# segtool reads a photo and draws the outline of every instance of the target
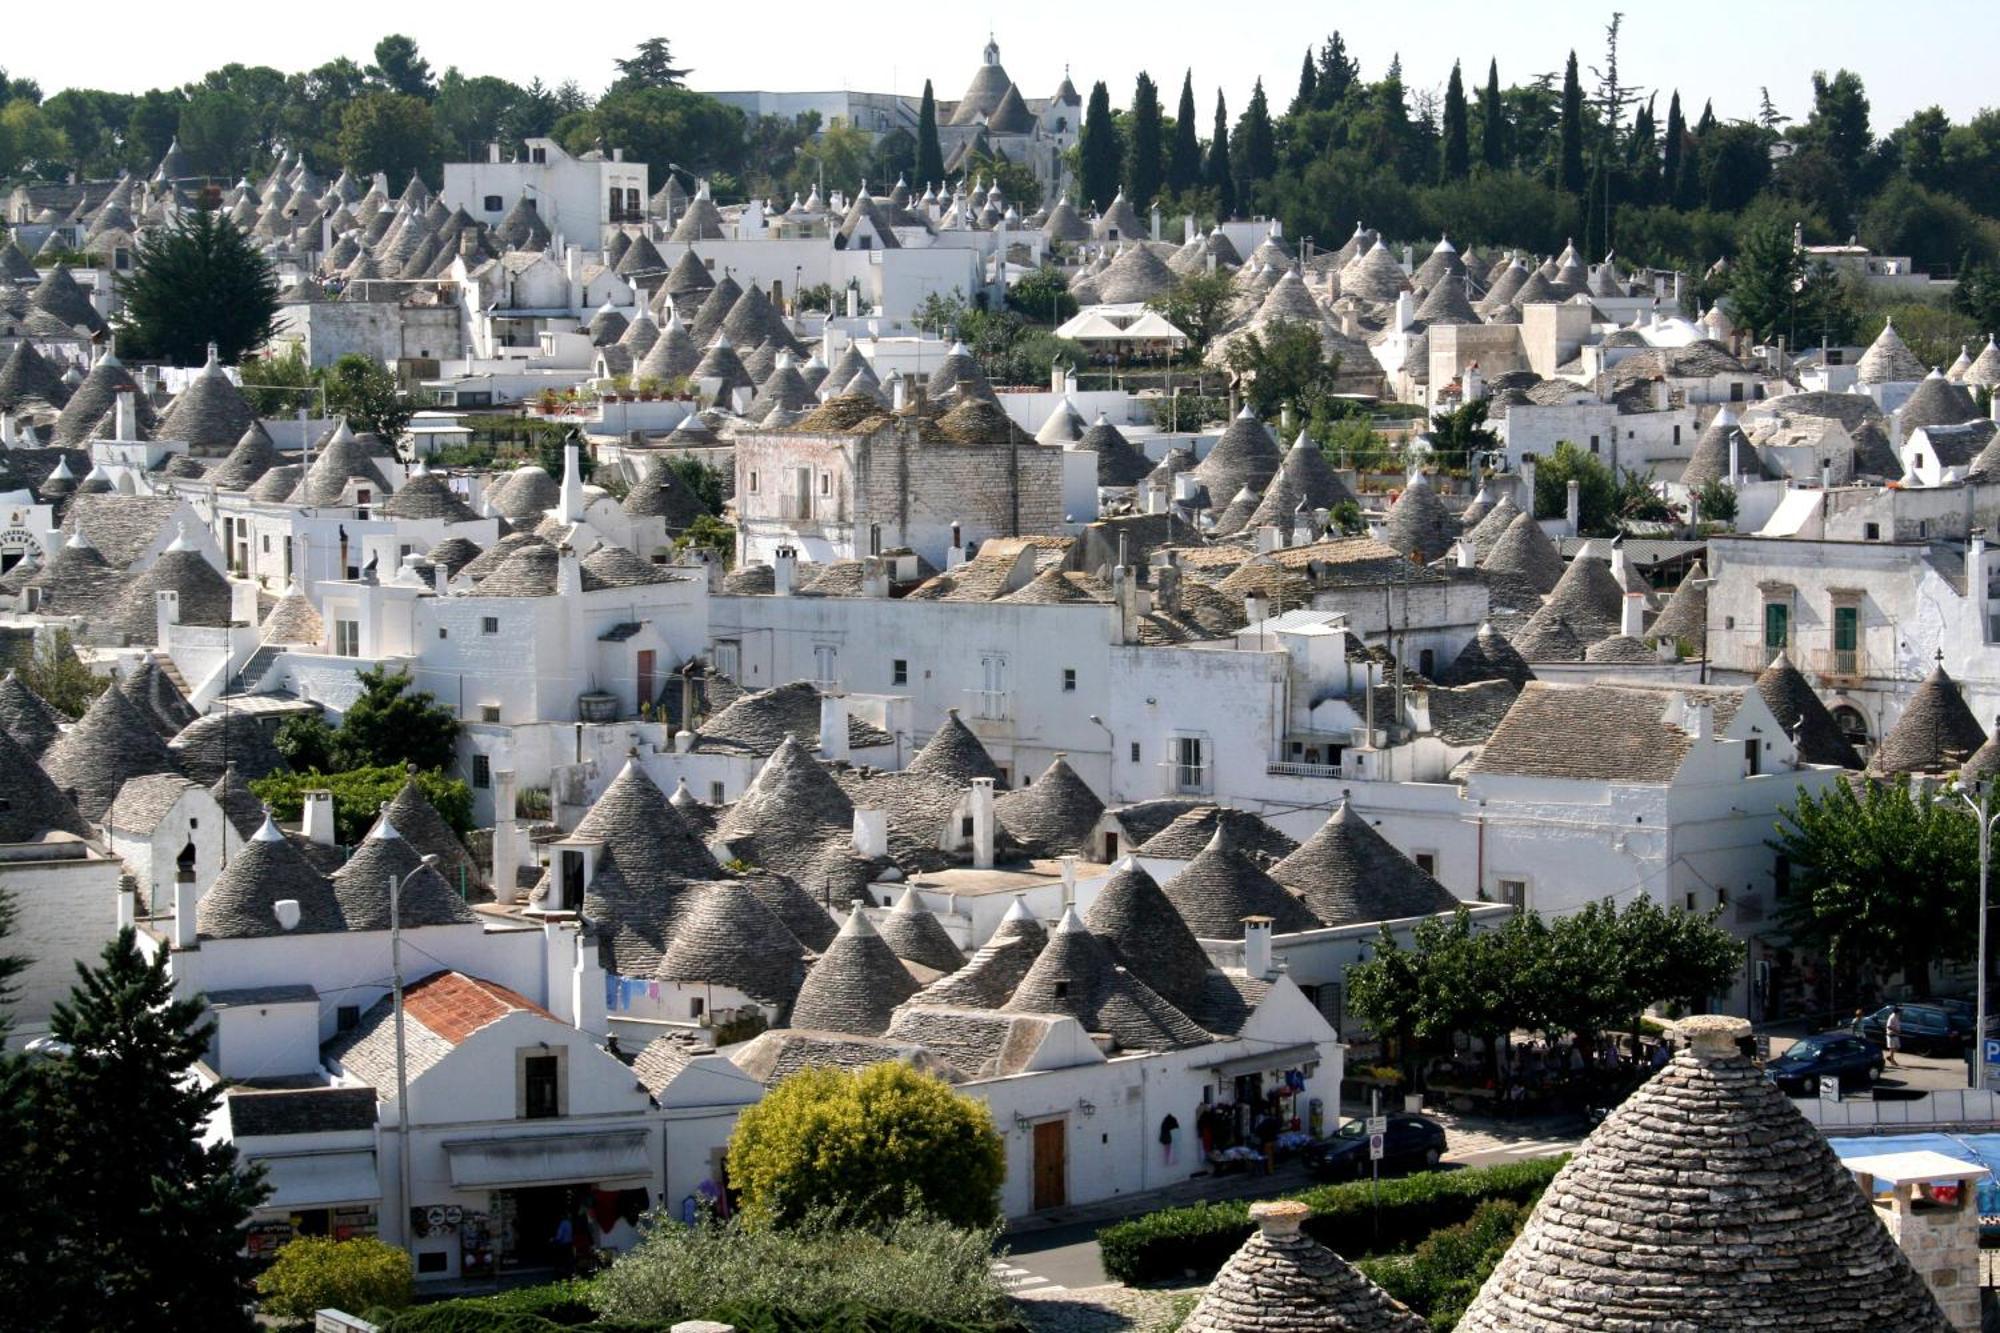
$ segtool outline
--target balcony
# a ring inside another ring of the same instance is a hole
[[[1211,795],[1211,772],[1205,763],[1187,763],[1169,760],[1159,765],[1164,771],[1169,791],[1173,794],[1199,796]]]
[[[1812,651],[1805,665],[1820,685],[1859,685],[1869,674],[1868,656],[1863,649],[1828,648]]]
[[[1004,721],[1011,719],[1011,691],[968,690],[973,718],[991,721]]]
[[[1336,763],[1272,762],[1267,764],[1267,775],[1315,778],[1338,778],[1342,776],[1342,766]]]

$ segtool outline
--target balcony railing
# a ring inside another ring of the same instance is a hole
[[[1867,655],[1862,649],[1827,648],[1815,651],[1810,658],[1809,668],[1822,682],[1843,681],[1857,681],[1869,675]]]
[[[968,690],[972,705],[973,715],[977,718],[987,720],[1007,720],[1011,715],[1011,693],[1007,691]]]
[[[1275,776],[1292,776],[1314,778],[1339,778],[1342,774],[1342,767],[1338,764],[1295,762],[1272,762],[1267,765],[1267,774]]]
[[[1193,764],[1170,760],[1161,764],[1171,791],[1176,794],[1187,795],[1210,795],[1210,769],[1204,762]]]

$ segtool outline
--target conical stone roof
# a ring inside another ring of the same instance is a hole
[[[1519,687],[1536,678],[1528,663],[1505,637],[1488,622],[1482,622],[1475,634],[1452,662],[1436,676],[1437,684],[1454,687],[1494,680],[1506,680]]]
[[[1393,505],[1383,526],[1382,541],[1403,554],[1415,557],[1426,563],[1442,558],[1449,550],[1458,533],[1458,525],[1423,475],[1419,474],[1411,479]]]
[[[1785,733],[1795,739],[1802,762],[1858,769],[1863,765],[1822,701],[1783,650],[1756,680],[1757,691],[1768,705]]]
[[[1218,821],[1209,843],[1181,871],[1167,879],[1162,890],[1195,936],[1208,939],[1241,940],[1245,932],[1243,918],[1250,916],[1272,917],[1274,933],[1284,934],[1316,929],[1321,924],[1311,911],[1244,851],[1227,821]]]
[[[1164,998],[1184,1010],[1198,1006],[1211,965],[1194,934],[1172,900],[1132,856],[1123,858],[1103,885],[1084,918],[1087,928],[1109,947],[1115,959]]]
[[[968,787],[976,777],[994,780],[997,790],[1005,791],[1007,785],[1003,773],[975,734],[962,722],[956,709],[948,709],[944,721],[906,767],[904,772],[924,775],[955,786]]]
[[[941,922],[923,903],[915,887],[905,887],[894,908],[879,925],[879,933],[897,957],[943,974],[954,972],[965,964],[965,956],[952,940]]]
[[[1257,1229],[1213,1279],[1178,1333],[1270,1333],[1311,1330],[1317,1333],[1423,1333],[1432,1326],[1379,1288],[1337,1254],[1301,1233],[1300,1226],[1310,1212],[1309,1205],[1291,1200],[1252,1203],[1248,1212]]]
[[[1094,451],[1097,459],[1098,485],[1104,487],[1136,487],[1152,469],[1153,465],[1146,455],[1134,445],[1100,412],[1096,421],[1082,436],[1076,447]]]
[[[199,715],[152,655],[146,655],[114,685],[148,720],[162,739],[170,739],[196,720]]]
[[[0,731],[4,731],[33,759],[38,761],[60,733],[61,715],[10,668],[0,680]]]
[[[1874,384],[1900,382],[1915,383],[1925,378],[1927,372],[1923,363],[1909,348],[1894,328],[1892,319],[1885,319],[1884,327],[1856,364],[1858,380],[1864,384]]]
[[[791,1027],[877,1037],[887,1031],[897,1006],[917,991],[917,983],[869,920],[866,912],[856,906],[822,956],[809,969],[792,1008]]]
[[[1068,854],[1088,855],[1091,837],[1104,810],[1103,802],[1069,765],[1065,755],[1058,753],[1044,772],[1033,783],[1000,795],[994,803],[998,822],[1031,856],[1052,857]]]
[[[1703,562],[1697,560],[1688,570],[1646,632],[1646,639],[1656,643],[1663,641],[1687,646],[1695,657],[1706,652],[1707,612],[1707,579]]]
[[[258,825],[231,857],[214,884],[201,898],[196,912],[199,934],[209,938],[247,938],[342,931],[347,927],[332,884],[309,863],[305,856],[263,812]],[[295,930],[287,932],[277,918],[276,904],[286,899],[299,904],[299,920]]]
[[[0,844],[34,843],[57,831],[81,838],[90,837],[89,826],[73,804],[38,763],[35,756],[6,730],[0,730]]]
[[[1516,516],[1480,561],[1479,567],[1493,583],[1506,585],[1505,591],[1518,593],[1525,590],[1529,598],[1518,609],[1531,611],[1538,604],[1536,599],[1553,591],[1566,571],[1560,551],[1532,516],[1517,511]]]
[[[1299,892],[1311,913],[1327,926],[1342,926],[1454,911],[1460,904],[1445,888],[1379,834],[1345,799],[1330,819],[1300,848],[1273,867],[1270,875],[1281,884]]]
[[[389,881],[393,878],[400,884],[396,913],[403,928],[471,923],[477,920],[476,914],[436,869],[422,865],[421,853],[402,837],[385,812],[351,856],[331,877],[345,926],[348,930],[388,930],[391,922]]]
[[[0,412],[11,412],[28,403],[40,401],[60,410],[69,400],[71,392],[55,365],[37,351],[29,339],[18,341],[0,371]]]
[[[1608,562],[1595,556],[1579,556],[1573,559],[1547,600],[1512,638],[1516,648],[1527,661],[1581,660],[1583,652],[1591,644],[1620,632],[1624,593],[1611,574]]]
[[[1208,492],[1212,507],[1220,508],[1243,489],[1261,494],[1282,464],[1284,457],[1273,435],[1246,405],[1230,423],[1214,446],[1194,469],[1194,475]]]
[[[238,438],[229,452],[205,477],[219,489],[247,490],[274,468],[282,464],[282,457],[268,433],[260,422],[253,419]]]
[[[1698,1015],[1677,1025],[1689,1045],[1603,1121],[1544,1191],[1527,1223],[1458,1324],[1461,1333],[1597,1333],[1601,1330],[1812,1328],[1839,1333],[1945,1333],[1951,1326],[1851,1174],[1787,1096],[1736,1048],[1750,1026],[1742,1019]]]
[[[199,456],[220,456],[229,452],[258,419],[239,388],[227,377],[218,361],[211,359],[174,399],[159,421],[156,438],[187,441],[191,452]]]
[[[1953,773],[1986,742],[1986,734],[1940,662],[1912,696],[1892,729],[1887,733],[1870,758],[1869,772],[1880,775]]]
[[[1108,946],[1086,927],[1073,908],[1068,909],[1002,1010],[1009,1012],[1064,1014],[1077,1020],[1088,1032],[1109,1036],[1116,1046],[1127,1050],[1172,1050],[1203,1044],[1211,1038],[1189,1017],[1127,970],[1118,966]]]
[[[653,976],[662,981],[726,986],[741,991],[754,1000],[782,1008],[791,1003],[798,990],[804,968],[804,948],[791,931],[742,881],[725,879],[688,886],[668,945]]]
[[[42,766],[60,792],[70,793],[80,814],[92,821],[101,821],[124,782],[134,777],[176,771],[173,757],[151,723],[117,688],[106,688],[76,724],[53,743],[42,758]]]
[[[52,443],[61,447],[81,446],[103,417],[114,410],[116,397],[121,390],[135,394],[134,421],[143,438],[152,438],[157,426],[156,414],[130,373],[116,357],[107,354],[100,357],[72,394],[55,424]]]
[[[1515,518],[1522,513],[1511,492],[1504,494],[1475,519],[1472,506],[1461,516],[1462,526],[1469,525],[1463,535],[1472,542],[1477,560],[1483,560],[1505,533]]]

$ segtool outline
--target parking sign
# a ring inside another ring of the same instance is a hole
[[[1370,1160],[1379,1161],[1384,1157],[1385,1135],[1379,1133],[1369,1135],[1369,1144]]]

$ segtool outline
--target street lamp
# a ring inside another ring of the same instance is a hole
[[[397,1116],[399,1140],[398,1167],[402,1210],[401,1229],[404,1250],[414,1253],[411,1220],[412,1208],[410,1110],[407,1099],[404,987],[400,962],[400,898],[403,887],[418,874],[435,867],[440,859],[434,854],[426,854],[415,869],[401,877],[390,875],[390,930]]]
[[[2000,813],[1990,810],[1990,790],[1986,780],[1975,781],[1978,797],[1977,802],[1961,790],[1958,797],[1973,811],[1979,822],[1979,884],[1976,999],[1974,1033],[1974,1089],[1983,1090],[1986,1084],[1985,1037],[1987,1007],[1988,959],[1987,926],[1992,833],[1995,823],[2000,821]]]

